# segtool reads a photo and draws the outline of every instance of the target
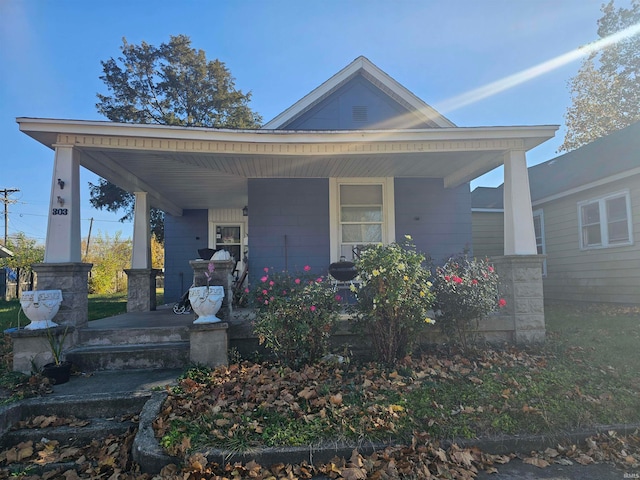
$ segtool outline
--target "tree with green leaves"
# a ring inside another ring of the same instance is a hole
[[[36,263],[40,263],[44,261],[44,257],[45,249],[43,245],[38,243],[35,239],[29,238],[22,232],[9,237],[6,247],[13,253],[13,256],[0,260],[0,268],[6,267],[10,269],[15,273],[18,286],[15,296],[19,297],[23,287],[27,282],[31,284],[28,288],[32,288],[33,276],[32,264]]]
[[[193,48],[189,36],[178,35],[157,47],[143,42],[139,45],[130,44],[123,37],[122,55],[102,62],[103,74],[100,78],[110,91],[108,95],[98,94],[97,110],[111,121],[126,123],[175,125],[176,126],[242,129],[251,129],[260,127],[262,118],[249,107],[251,95],[235,88],[235,80],[224,63],[217,59],[208,61],[204,51]],[[134,196],[101,178],[97,184],[90,184],[91,203],[93,207],[113,211],[123,210],[127,212],[121,221],[130,220],[133,214]],[[163,213],[152,209],[152,232],[161,242],[164,238]]]
[[[559,151],[569,151],[591,142],[596,139],[627,126],[640,120],[640,41],[640,33],[627,37],[601,50],[594,52],[585,59],[577,75],[568,82],[572,96],[572,103],[565,115],[567,130],[563,144],[559,147]],[[616,8],[613,0],[602,7],[603,16],[598,20],[598,36],[603,39],[627,28],[640,23],[640,0],[632,0],[629,8]]]

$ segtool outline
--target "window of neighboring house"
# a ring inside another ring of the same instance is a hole
[[[545,237],[544,228],[544,218],[542,210],[536,210],[533,213],[534,228],[536,241],[537,254],[541,255],[545,255],[546,253]],[[542,270],[542,275],[546,277],[547,271],[546,257],[543,261]]]
[[[580,249],[612,247],[633,244],[631,222],[630,201],[629,192],[625,191],[599,198],[578,203],[580,226]]]
[[[336,206],[333,210],[335,214],[332,224],[334,233],[333,237],[335,242],[332,251],[332,257],[335,261],[342,256],[351,261],[361,246],[371,244],[386,244],[393,238],[392,217],[392,179],[334,179],[334,192],[332,200]]]

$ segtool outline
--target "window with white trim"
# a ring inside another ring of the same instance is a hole
[[[580,249],[615,247],[633,244],[630,201],[629,191],[624,191],[598,198],[585,201],[578,203],[578,209],[580,229]]]
[[[540,255],[546,255],[545,233],[544,226],[544,219],[543,210],[535,210],[533,213],[534,230],[535,234],[537,253]],[[547,272],[546,257],[543,261],[542,270],[542,275],[546,276]]]
[[[393,197],[393,178],[333,178],[330,197],[332,217],[331,222],[332,236],[332,261],[336,261],[342,257],[351,261],[360,246],[372,244],[386,244],[394,240],[395,235],[393,210],[394,206]]]

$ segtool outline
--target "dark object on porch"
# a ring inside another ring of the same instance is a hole
[[[200,257],[200,259],[206,260],[210,260],[216,251],[215,249],[208,248],[204,248],[202,249],[198,249],[198,253]]]
[[[330,264],[328,270],[329,274],[338,281],[345,282],[353,280],[358,274],[357,270],[354,263],[349,261],[341,261]]]

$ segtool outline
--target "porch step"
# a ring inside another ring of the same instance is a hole
[[[180,342],[189,341],[189,328],[186,326],[174,326],[170,327],[151,327],[129,328],[104,328],[100,329],[92,328],[85,328],[79,329],[79,336],[78,341],[80,345],[87,346],[125,345],[130,344],[148,344],[170,342]]]
[[[70,349],[66,353],[66,359],[72,362],[76,369],[86,372],[105,370],[120,370],[158,368],[182,368],[188,366],[190,361],[190,345],[188,341],[181,341],[153,343],[90,345],[79,345]]]

